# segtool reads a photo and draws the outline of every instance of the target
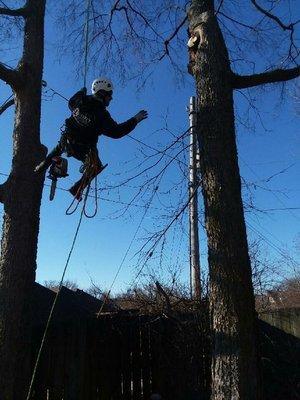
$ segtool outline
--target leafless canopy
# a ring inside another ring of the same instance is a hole
[[[164,1],[141,2],[134,0],[100,1],[92,0],[89,17],[90,28],[89,43],[89,66],[102,73],[117,74],[123,80],[140,78],[140,84],[152,74],[155,65],[167,57],[177,70],[183,72],[184,64],[182,60],[186,59],[185,52],[186,33],[185,28],[187,19],[185,2],[179,0],[175,1],[164,0]],[[59,27],[64,27],[65,41],[61,48],[64,52],[67,48],[77,59],[78,65],[82,64],[82,51],[84,44],[84,28],[86,8],[83,2],[72,0],[62,4],[64,11],[59,13],[64,16],[59,21]]]
[[[187,9],[190,3],[183,0],[143,1],[129,0],[91,1],[89,20],[90,24],[89,47],[89,67],[105,73],[117,73],[121,79],[140,79],[140,85],[152,75],[155,66],[158,62],[169,60],[179,79],[184,79],[187,61],[186,51],[187,33]],[[299,28],[300,16],[294,1],[254,0],[215,0],[215,11],[227,43],[233,68],[237,73],[233,78],[233,84],[236,88],[249,87],[260,84],[286,80],[299,75],[298,63],[299,57]],[[84,30],[86,3],[78,0],[70,0],[61,3],[58,7],[59,15],[63,15],[59,21],[59,27],[64,27],[65,41],[61,48],[64,52],[68,50],[76,57],[79,66],[83,64],[82,53],[84,46]],[[287,72],[288,67],[292,70]]]

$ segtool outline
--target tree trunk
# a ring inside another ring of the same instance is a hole
[[[241,193],[241,184],[239,172],[235,134],[233,100],[233,92],[231,80],[232,75],[226,46],[214,12],[213,0],[194,0],[189,11],[190,31],[192,38],[189,42],[190,48],[190,59],[189,70],[195,77],[199,102],[198,127],[198,136],[201,152],[200,159],[205,209],[206,227],[208,242],[208,257],[210,277],[210,289],[209,298],[213,344],[212,353],[212,384],[211,400],[253,400],[258,398],[258,362],[256,338],[256,319],[251,272]]]
[[[13,155],[11,173],[1,192],[1,200],[4,204],[4,212],[3,233],[1,245],[0,273],[0,400],[16,400],[25,399],[30,380],[30,369],[28,363],[30,336],[30,308],[32,288],[35,279],[37,244],[39,225],[39,214],[42,192],[43,176],[37,178],[33,173],[34,165],[42,157],[44,150],[40,142],[41,86],[43,63],[45,0],[28,0],[28,13],[25,19],[25,25],[23,55],[17,70],[21,77],[21,85],[14,88],[16,106],[13,139]]]

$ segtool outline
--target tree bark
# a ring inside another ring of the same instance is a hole
[[[14,87],[15,97],[15,116],[13,136],[13,157],[10,175],[1,192],[4,205],[4,212],[3,233],[1,245],[0,273],[0,400],[16,400],[25,399],[30,380],[30,369],[28,363],[28,355],[30,339],[30,308],[32,288],[35,278],[38,230],[39,230],[39,214],[43,183],[43,177],[36,177],[33,173],[35,164],[44,155],[44,149],[40,141],[41,88],[43,64],[45,0],[28,0],[26,5],[28,13],[25,20],[23,55],[18,67],[14,74],[18,74],[18,86]]]
[[[300,66],[288,69],[279,69],[257,74],[243,76],[241,75],[233,74],[232,79],[233,88],[238,89],[242,89],[262,85],[273,83],[284,82],[289,80],[294,79],[300,76]]]
[[[11,9],[7,7],[3,8],[4,7],[0,7],[0,14],[3,15],[18,17],[22,17],[21,16],[25,17],[29,8],[27,6],[28,2],[25,7],[24,7],[17,9]]]
[[[241,185],[236,148],[233,101],[232,75],[226,46],[214,12],[213,0],[194,0],[189,11],[190,33],[196,39],[191,41],[189,70],[195,77],[199,102],[198,127],[198,135],[200,151],[200,161],[208,243],[208,256],[210,279],[209,298],[213,344],[211,373],[212,375],[211,400],[251,400],[258,399],[258,361],[256,339],[256,319],[251,271],[241,193]]]
[[[0,79],[7,83],[8,84],[13,88],[20,86],[21,82],[20,81],[20,75],[16,70],[7,68],[0,62]]]

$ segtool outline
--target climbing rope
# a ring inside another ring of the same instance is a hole
[[[73,252],[83,217],[86,213],[85,212],[85,208],[88,195],[89,184],[86,192],[84,197],[84,201],[79,220],[73,240],[72,244],[62,275],[59,285],[59,287],[52,305],[39,349],[34,367],[26,400],[30,400],[37,371],[41,356],[49,329],[50,325],[58,298],[62,288],[64,279],[71,256]],[[97,319],[100,316],[107,301],[118,276],[134,241],[146,215],[150,207],[159,185],[157,185],[148,203],[144,213],[136,230],[127,250],[117,271],[111,285],[109,290],[105,297],[105,298],[97,315]]]
[[[87,157],[87,159],[83,165],[82,177],[81,182],[73,199],[70,205],[66,211],[66,215],[71,215],[76,212],[77,209],[81,200],[83,190],[87,187],[85,195],[86,199],[89,194],[90,189],[92,180],[94,179],[95,185],[95,208],[93,214],[88,214],[86,210],[86,203],[85,201],[83,211],[86,218],[92,218],[96,216],[98,209],[97,183],[97,176],[99,172],[99,166],[97,158],[96,151],[91,150]],[[106,164],[103,169],[108,165]]]
[[[62,288],[64,279],[69,263],[71,256],[73,252],[81,224],[84,214],[84,208],[87,198],[87,193],[84,199],[84,203],[82,209],[79,220],[73,240],[70,251],[68,255],[67,259],[62,275],[57,292],[50,311],[39,349],[34,367],[28,392],[26,400],[30,400],[32,394],[33,386],[35,379],[39,363],[44,346],[47,335],[57,301]]]
[[[87,187],[85,195],[85,198],[89,197],[88,196],[89,191],[90,187],[90,183],[87,175],[83,175],[83,177],[80,185],[70,205],[67,209],[66,211],[66,215],[71,215],[75,213],[78,208],[79,205],[81,200],[81,194],[84,188]],[[74,204],[74,208],[72,210],[72,208]],[[85,214],[84,210],[83,208],[83,213]]]
[[[92,214],[88,214],[86,210],[86,205],[84,208],[84,214],[86,218],[94,218],[96,215],[98,211],[98,204],[97,187],[97,175],[94,179],[95,185],[95,190],[94,188],[95,194],[95,208],[93,213]],[[89,193],[90,185],[90,184],[89,183],[88,191]]]
[[[86,3],[86,12],[85,31],[85,46],[84,65],[84,85],[82,86],[86,87],[87,74],[88,68],[88,55],[89,35],[89,19],[91,3],[91,0],[87,0]]]
[[[89,182],[88,184],[88,188],[87,192],[89,193],[90,188],[92,180],[94,179],[95,185],[95,209],[93,213],[92,214],[88,214],[86,210],[86,205],[84,208],[84,215],[88,218],[93,218],[97,214],[98,208],[97,184],[97,176],[101,171],[101,167],[99,167],[98,159],[96,150],[91,150],[88,156],[88,161],[86,169],[87,169],[87,174]]]
[[[81,201],[81,198],[78,198],[79,194],[84,186],[84,180],[80,186],[70,205],[69,206],[66,211],[66,215],[71,215],[75,213]],[[88,197],[88,196],[90,189],[90,183],[88,183],[84,196],[85,202],[84,200],[83,207],[83,215],[85,215],[85,208],[86,200]],[[72,209],[72,207],[75,203],[74,209]],[[87,181],[87,180],[85,181],[86,183]]]

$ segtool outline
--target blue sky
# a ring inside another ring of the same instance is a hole
[[[237,111],[237,137],[241,175],[250,187],[243,193],[247,204],[251,194],[255,206],[261,210],[274,210],[266,212],[246,211],[249,240],[260,239],[267,255],[273,260],[283,259],[282,268],[283,276],[293,272],[290,259],[299,260],[299,253],[295,250],[294,242],[299,234],[300,208],[300,151],[299,116],[293,95],[295,84],[288,84],[284,97],[284,102],[280,104],[279,89],[263,91],[250,90],[250,95],[255,97],[255,105],[260,111],[260,117],[250,110],[250,122],[256,130],[246,129],[238,119],[245,123],[248,105],[243,95],[236,93],[235,104]],[[169,168],[159,187],[158,193],[153,199],[145,216],[144,202],[151,198],[152,192],[144,193],[142,198],[137,198],[133,205],[125,215],[119,216],[122,203],[128,203],[146,178],[146,174],[118,189],[100,190],[99,212],[94,219],[84,219],[67,273],[66,278],[77,282],[82,289],[90,286],[91,279],[102,288],[109,288],[126,253],[131,246],[112,291],[117,292],[129,288],[140,266],[134,254],[141,248],[147,236],[167,223],[166,215],[174,209],[179,199],[187,198],[187,181],[179,184],[183,175],[177,164]],[[136,93],[136,83],[131,81],[122,86],[115,80],[114,98],[109,110],[116,121],[121,122],[132,116],[141,109],[149,110],[149,119],[138,125],[131,136],[155,148],[166,146],[174,136],[188,129],[188,117],[186,109],[190,96],[195,94],[192,77],[187,75],[185,84],[178,87],[175,83],[175,78],[167,62],[162,62],[156,69],[151,81],[142,91]],[[38,258],[37,280],[41,282],[48,280],[59,280],[74,236],[79,217],[79,212],[71,216],[66,216],[65,211],[71,200],[69,193],[58,189],[54,202],[48,202],[49,187],[45,186],[42,200]],[[99,184],[101,188],[116,184],[139,171],[137,165],[154,152],[128,138],[114,140],[101,136],[98,145],[102,161],[110,164],[100,177]],[[189,283],[188,223],[186,214],[168,233],[163,252],[155,252],[148,267],[143,268],[145,273],[155,272],[161,280],[168,281],[171,270],[177,270],[184,285]],[[50,17],[47,21],[46,48],[44,78],[49,86],[68,98],[82,86],[83,79],[76,77],[70,57],[58,58],[53,46],[54,40],[52,23]],[[57,96],[50,99],[47,93],[43,97],[41,129],[41,140],[49,148],[53,147],[59,138],[61,125],[69,114],[66,101]],[[0,145],[1,151],[0,174],[8,174],[10,169],[13,107],[0,116]],[[70,176],[59,182],[57,186],[66,189],[78,178],[79,162],[69,158]],[[207,267],[205,233],[201,225],[200,230],[202,267]],[[11,93],[8,86],[0,82],[0,101],[4,101]],[[101,73],[101,64],[99,70],[88,73],[88,83]],[[200,195],[199,205],[201,222],[203,226],[203,207]],[[0,182],[5,181],[5,176],[0,175]],[[89,199],[89,205],[93,207],[93,199]],[[169,191],[178,182],[178,188]],[[4,209],[0,206],[0,215]],[[45,185],[51,182],[46,179]]]

